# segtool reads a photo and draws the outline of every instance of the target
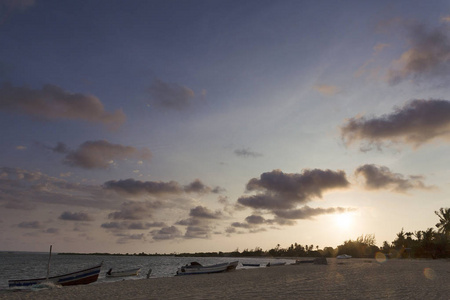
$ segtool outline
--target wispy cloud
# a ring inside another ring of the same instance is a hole
[[[448,27],[444,26],[429,30],[422,24],[414,24],[409,26],[409,41],[410,47],[407,51],[403,52],[399,58],[393,62],[391,67],[387,75],[387,79],[390,84],[394,85],[408,79],[417,80],[424,78],[432,78],[446,76],[450,75],[450,39],[448,33]]]
[[[64,211],[59,217],[59,219],[63,220],[76,221],[92,221],[95,219],[87,213],[83,212],[74,212]]]
[[[315,84],[314,89],[323,95],[328,96],[332,96],[340,92],[342,90],[337,86],[333,85],[319,84],[321,85],[316,85]]]
[[[77,120],[86,121],[92,123],[100,123],[111,129],[117,129],[124,123],[126,118],[121,109],[113,113],[106,112],[103,105],[99,99],[94,96],[68,92],[57,86],[48,84],[43,86],[41,90],[34,89],[27,87],[16,87],[6,83],[0,89],[0,110],[14,112],[20,114],[31,116],[38,120]]]
[[[242,149],[238,149],[234,150],[235,155],[239,156],[240,157],[258,157],[262,156],[262,154],[257,152],[255,152],[251,150],[248,148],[240,148]]]
[[[190,106],[195,94],[192,90],[184,86],[179,85],[175,83],[168,83],[158,79],[155,79],[149,89],[151,100],[156,105],[165,108],[170,109],[181,110],[185,109]],[[204,97],[204,93],[202,91],[202,97]]]
[[[70,150],[65,144],[59,143],[52,149],[54,152],[67,154],[63,162],[68,165],[88,169],[107,169],[117,160],[123,160],[132,159],[149,161],[151,158],[151,151],[147,148],[138,149],[134,147],[117,144],[113,144],[103,140],[99,140],[97,141],[87,141],[80,145],[78,149],[74,150]]]
[[[437,138],[450,139],[450,101],[444,100],[413,100],[406,103],[403,107],[395,108],[393,113],[379,117],[367,118],[363,116],[359,116],[348,119],[341,129],[342,138],[348,146],[356,141],[365,141],[368,143],[363,148],[370,149],[372,145],[380,146],[385,142],[401,142],[409,144],[414,147],[418,147]]]

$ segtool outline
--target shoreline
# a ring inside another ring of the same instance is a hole
[[[0,293],[0,299],[117,299],[178,299],[182,298],[201,299],[335,299],[425,299],[446,299],[450,293],[450,260],[434,260],[392,259],[381,263],[373,259],[350,259],[346,260],[328,259],[328,265],[301,264],[262,268],[241,269],[230,272],[202,275],[179,276],[132,280],[65,287],[36,291],[4,292]]]

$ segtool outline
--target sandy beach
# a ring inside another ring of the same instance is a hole
[[[374,259],[350,259],[346,260],[328,259],[328,265],[301,264],[251,269],[241,269],[231,272],[217,274],[184,276],[165,278],[155,278],[67,287],[36,291],[4,292],[0,293],[0,299],[179,299],[183,298],[196,299],[389,299],[448,299],[450,294],[450,260],[436,260],[394,259],[383,262],[379,262]]]

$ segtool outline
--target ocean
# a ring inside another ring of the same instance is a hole
[[[125,280],[145,279],[150,268],[152,269],[150,278],[163,277],[170,277],[175,275],[178,268],[195,260],[203,265],[208,265],[239,260],[240,262],[237,269],[245,268],[241,263],[261,264],[261,267],[266,266],[267,263],[280,262],[292,263],[296,260],[290,259],[279,259],[256,257],[247,257],[243,258],[229,257],[186,257],[164,256],[124,256],[102,255],[59,255],[55,253],[51,255],[50,268],[50,276],[54,276],[72,272],[93,266],[103,262],[101,272],[97,283]],[[49,253],[21,252],[0,252],[0,289],[8,289],[8,280],[13,279],[25,279],[46,277]],[[135,267],[141,267],[140,275],[135,277],[117,278],[106,278],[105,273],[111,268],[115,271],[129,269]]]

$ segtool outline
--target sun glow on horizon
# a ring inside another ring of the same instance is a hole
[[[335,225],[341,229],[345,229],[346,230],[350,229],[354,222],[353,214],[349,213],[344,213],[340,214],[336,214],[334,217],[335,223]]]

